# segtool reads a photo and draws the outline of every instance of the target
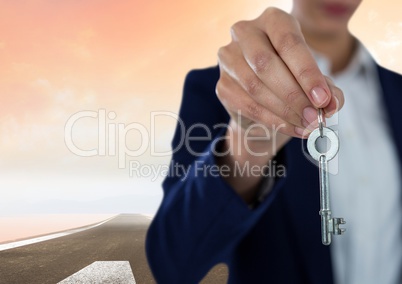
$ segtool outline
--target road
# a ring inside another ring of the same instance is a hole
[[[0,251],[0,284],[55,284],[97,261],[128,261],[137,284],[147,283],[155,283],[146,260],[144,243],[147,229],[150,223],[150,219],[143,215],[129,214],[122,214],[99,226],[66,236],[3,251]],[[201,283],[206,284],[216,284],[227,283],[227,269],[223,266],[217,266],[207,275]]]

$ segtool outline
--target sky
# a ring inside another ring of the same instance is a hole
[[[175,125],[173,116],[179,108],[184,77],[189,70],[214,65],[217,61],[217,49],[230,41],[229,28],[235,21],[257,17],[267,6],[275,6],[290,11],[291,1],[261,1],[240,0],[236,1],[152,0],[148,1],[130,0],[68,0],[64,1],[42,0],[26,0],[20,1],[0,0],[0,215],[39,213],[115,213],[130,212],[155,213],[162,196],[160,184],[163,179],[162,171],[169,161],[170,155],[156,156],[151,153],[152,146],[157,153],[168,152]],[[350,29],[367,47],[381,65],[401,73],[402,21],[400,14],[402,2],[398,0],[365,0],[351,21]],[[127,146],[137,157],[122,157]],[[139,165],[143,172],[130,171],[130,165]],[[147,139],[152,130],[155,139]]]

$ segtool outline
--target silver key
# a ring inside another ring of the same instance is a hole
[[[339,139],[335,132],[331,129],[324,126],[321,109],[318,110],[318,118],[319,128],[315,129],[310,135],[307,142],[308,153],[316,160],[319,162],[320,193],[320,207],[321,223],[322,243],[325,245],[330,245],[332,234],[338,235],[342,234],[347,230],[339,227],[347,222],[342,218],[331,218],[329,190],[329,185],[328,162],[334,158],[337,154],[339,149]],[[329,139],[330,143],[330,148],[325,152],[320,152],[317,148],[316,142],[319,137],[323,138],[325,137]]]

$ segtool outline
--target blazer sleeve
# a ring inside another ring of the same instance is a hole
[[[217,171],[214,152],[225,132],[229,117],[227,113],[215,95],[215,88],[219,75],[219,71],[216,67],[212,69],[191,71],[186,77],[179,116],[181,120],[177,126],[172,144],[173,154],[168,175],[163,183],[164,196],[160,207],[151,224],[147,234],[146,249],[149,264],[157,283],[198,283],[211,267],[218,263],[227,262],[241,240],[252,228],[275,197],[276,193],[281,186],[281,181],[276,181],[272,191],[266,199],[255,209],[250,209],[247,205],[222,178]],[[203,137],[203,139],[187,139],[190,137]]]

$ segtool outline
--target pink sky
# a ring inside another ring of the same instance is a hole
[[[69,117],[78,111],[103,109],[117,113],[116,122],[126,123],[137,122],[149,128],[151,110],[177,111],[180,102],[183,79],[189,69],[215,65],[217,49],[229,41],[229,28],[237,20],[255,17],[271,4],[289,10],[291,1],[227,1],[186,1],[182,0],[168,1],[89,0],[79,1],[26,0],[26,1],[0,1],[0,131],[0,189],[2,194],[0,215],[5,213],[5,204],[12,204],[13,211],[24,210],[47,200],[64,200],[88,202],[98,199],[131,195],[133,199],[133,212],[137,203],[143,203],[143,197],[156,200],[148,205],[150,211],[154,211],[161,197],[160,178],[155,181],[149,179],[130,177],[127,169],[118,169],[116,156],[83,158],[76,156],[68,150],[64,142],[64,127]],[[400,54],[402,38],[401,0],[365,0],[351,23],[351,31],[362,40],[380,63],[402,73],[402,58]],[[97,147],[97,121],[88,119],[76,126],[75,140],[80,146],[87,149]],[[168,150],[174,126],[173,119],[160,122],[157,134],[158,148]],[[155,158],[147,152],[136,160],[153,165],[166,164],[170,157]],[[127,140],[134,145],[139,137],[133,133]]]

